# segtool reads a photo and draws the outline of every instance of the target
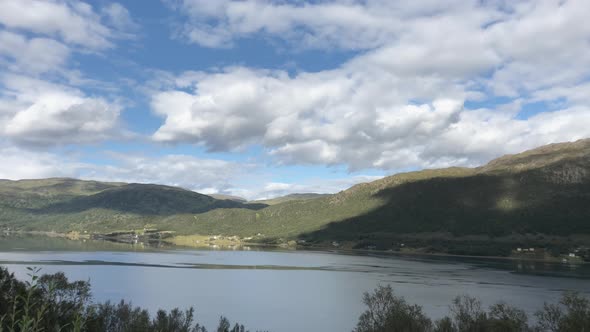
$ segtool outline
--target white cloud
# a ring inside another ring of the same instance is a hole
[[[139,27],[138,25],[131,16],[129,12],[125,7],[118,3],[112,3],[102,8],[102,13],[110,25],[120,31],[132,31],[138,29]]]
[[[184,0],[174,7],[187,16],[187,21],[180,32],[191,41],[209,47],[222,47],[230,45],[234,38],[243,37],[257,33],[264,33],[297,39],[313,47],[325,47],[332,46],[358,48],[378,45],[383,38],[388,38],[387,33],[400,27],[392,17],[388,17],[386,13],[374,13],[360,5],[340,3],[299,4],[277,3],[266,1],[243,2],[239,1],[228,1]],[[206,24],[213,19],[214,24]],[[341,36],[335,37],[336,32]],[[362,34],[357,33],[362,30]]]
[[[359,58],[338,70],[315,73],[304,73],[292,78],[280,71],[258,71],[241,68],[231,68],[224,72],[197,76],[194,92],[168,91],[154,94],[151,104],[155,112],[165,117],[165,122],[153,136],[155,140],[166,142],[185,142],[202,144],[212,150],[237,150],[249,144],[262,144],[280,163],[297,164],[347,164],[351,169],[378,168],[395,170],[411,167],[434,167],[452,165],[476,165],[503,153],[510,153],[534,146],[531,142],[539,145],[562,140],[569,140],[590,135],[590,129],[571,121],[571,110],[564,109],[552,113],[555,134],[549,134],[537,117],[519,121],[515,111],[463,110],[463,102],[467,93],[450,81],[432,77],[415,77],[411,80],[402,80],[393,74],[370,67],[367,60],[358,71]],[[581,106],[575,114],[583,116],[589,109]],[[445,151],[447,155],[433,151],[433,145]],[[520,137],[519,144],[504,144]],[[447,142],[448,146],[440,147],[440,141]],[[420,104],[411,100],[427,100]]]
[[[2,156],[2,163],[0,163],[0,179],[9,179],[13,180],[38,178],[57,177],[76,176],[79,168],[83,166],[83,163],[78,163],[68,160],[66,156],[59,156],[51,153],[41,152],[33,152],[17,148],[17,147],[4,145],[0,147],[0,153]]]
[[[268,199],[296,193],[307,193],[330,194],[339,192],[359,183],[374,181],[383,177],[382,176],[355,175],[347,177],[330,179],[320,178],[312,178],[306,179],[299,183],[267,182],[257,187],[249,188],[236,188],[230,190],[232,194],[254,200]]]
[[[20,34],[0,30],[0,59],[4,58],[9,68],[13,71],[34,73],[41,73],[51,71],[57,71],[63,68],[67,61],[70,54],[70,49],[63,44],[52,39],[44,38],[34,38],[28,39]]]
[[[91,6],[83,2],[67,1],[35,0],[2,0],[0,4],[0,23],[8,28],[33,32],[59,38],[66,42],[94,49],[98,49],[113,46],[109,39],[113,36],[111,30],[100,22],[100,16],[96,14]]]
[[[86,2],[70,0],[1,0],[0,5],[0,27],[15,33],[26,33],[34,35],[29,42],[29,47],[37,47],[21,54],[27,57],[36,51],[42,51],[40,47],[51,52],[58,52],[66,45],[77,50],[86,51],[98,51],[114,47],[116,39],[132,37],[139,26],[131,16],[126,8],[120,4],[115,2],[106,4],[103,8],[94,8]],[[39,57],[52,55],[34,54]],[[40,34],[43,38],[35,36]],[[42,41],[45,45],[39,45]]]
[[[231,186],[230,182],[234,180],[240,174],[251,167],[221,160],[199,158],[186,155],[168,155],[153,157],[148,157],[135,154],[124,154],[107,153],[107,158],[110,162],[99,165],[81,162],[80,155],[69,155],[65,153],[33,152],[10,145],[4,144],[0,146],[3,161],[0,165],[0,179],[10,179],[15,180],[22,179],[56,177],[69,177],[107,181],[113,181],[164,184],[178,186],[197,191],[209,190],[215,193],[227,191]]]
[[[215,193],[227,191],[231,188],[232,184],[243,172],[247,172],[253,165],[241,165],[233,162],[216,159],[199,158],[187,155],[167,155],[152,157],[148,157],[136,154],[126,155],[111,152],[110,156],[113,160],[113,164],[106,166],[93,165],[84,170],[83,177],[100,180],[145,183],[151,183],[171,185],[201,192]]]
[[[268,36],[289,41],[296,47],[321,47],[366,50],[334,69],[291,75],[284,71],[229,67],[216,72],[188,73],[167,81],[174,84],[152,95],[152,109],[166,120],[153,136],[156,141],[198,143],[212,150],[236,150],[252,144],[260,144],[281,163],[310,164],[345,164],[351,169],[376,168],[396,170],[414,167],[435,167],[453,165],[476,165],[504,153],[516,152],[538,145],[590,136],[590,130],[575,121],[586,117],[590,110],[584,103],[585,78],[590,77],[590,32],[583,13],[590,11],[589,2],[578,0],[561,1],[553,0],[508,2],[454,1],[445,2],[333,1],[288,3],[270,0],[250,2],[184,0],[174,7],[186,16],[184,33],[203,33],[215,41],[205,42],[206,46],[231,46],[232,41],[243,37]],[[523,119],[518,117],[519,108],[532,101],[550,101],[566,99],[554,112]],[[499,96],[510,96],[515,98],[494,109],[469,110],[462,107],[466,100],[484,102]],[[191,41],[204,44],[200,37]]]
[[[40,95],[35,103],[24,109],[18,110],[14,116],[4,125],[3,133],[8,137],[20,143],[41,146],[72,143],[82,143],[95,142],[109,137],[116,126],[119,114],[119,108],[101,99],[85,98],[64,93]]]
[[[18,144],[39,147],[68,144],[90,143],[122,135],[119,120],[120,106],[103,98],[87,97],[79,90],[19,75],[3,75],[0,79],[4,87],[0,95],[0,134]]]
[[[40,152],[33,152],[3,143],[0,148],[4,161],[0,164],[0,179],[8,179],[12,180],[57,177],[70,177],[90,180],[162,184],[176,186],[206,194],[216,194],[220,193],[239,196],[250,200],[271,198],[294,193],[334,193],[348,188],[354,184],[376,180],[382,177],[361,175],[339,178],[310,178],[297,183],[283,183],[264,180],[259,165],[238,163],[224,160],[201,158],[188,155],[172,154],[160,156],[146,156],[138,154],[125,154],[105,152],[108,162],[98,165],[80,161],[81,156],[77,154],[71,155],[62,153]],[[242,180],[247,173],[248,178],[256,177],[256,181],[244,182]]]
[[[106,84],[86,78],[70,61],[72,53],[101,52],[114,46],[115,39],[130,37],[129,31],[138,28],[125,7],[117,3],[108,4],[100,10],[84,2],[67,0],[0,0],[0,7],[0,101],[0,135],[9,140],[22,146],[46,147],[57,145],[98,142],[105,139],[126,136],[127,132],[119,126],[120,103],[112,101],[113,97],[90,96],[77,87],[103,89]]]
[[[452,20],[456,27],[461,25],[473,29],[493,21],[501,14],[491,6],[480,8],[477,1],[418,1],[396,2],[375,0],[371,1],[357,1],[343,0],[314,2],[310,1],[290,2],[267,0],[245,2],[229,0],[212,1],[200,0],[181,0],[173,3],[173,7],[186,18],[181,31],[189,41],[212,47],[230,46],[234,39],[260,34],[287,39],[297,43],[297,47],[312,48],[372,49],[412,35],[419,43],[424,34],[419,33],[420,30],[430,31],[437,26],[446,28]],[[464,34],[462,29],[448,31],[444,29],[437,32],[449,39],[448,32]],[[474,40],[467,40],[462,45],[466,46]],[[445,40],[436,40],[442,44]]]

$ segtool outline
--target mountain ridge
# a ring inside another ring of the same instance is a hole
[[[590,138],[573,142],[553,144],[516,154],[503,156],[477,168],[453,167],[395,174],[375,181],[355,185],[338,193],[306,199],[290,199],[276,204],[248,203],[216,199],[209,196],[174,187],[155,185],[108,183],[103,190],[96,192],[98,182],[67,179],[66,194],[56,194],[56,179],[38,180],[45,184],[50,184],[47,195],[42,189],[40,194],[28,182],[29,190],[9,192],[7,182],[0,182],[0,226],[24,230],[101,232],[125,229],[138,229],[149,227],[172,231],[178,234],[219,234],[244,237],[258,235],[266,241],[284,241],[290,239],[304,239],[309,242],[337,240],[341,241],[391,243],[405,234],[450,234],[454,236],[476,235],[495,238],[514,234],[544,234],[560,236],[590,233],[590,155]]]

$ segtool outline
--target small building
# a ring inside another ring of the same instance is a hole
[[[569,253],[569,257],[575,258],[576,256],[576,254],[574,253]]]

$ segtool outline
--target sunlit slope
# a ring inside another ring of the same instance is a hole
[[[240,207],[244,209],[265,207],[259,204],[245,204],[228,200],[219,200],[212,197],[184,189],[168,186],[144,184],[106,183],[68,179],[45,179],[43,180],[0,181],[0,225],[17,230],[32,230],[64,232],[69,231],[97,231],[101,232],[142,228],[151,224],[156,224],[170,216],[189,213],[196,214],[213,209]]]
[[[268,237],[285,238],[304,236],[314,238],[347,239],[353,240],[365,234],[387,234],[449,232],[456,235],[477,234],[497,236],[517,232],[522,233],[569,234],[590,233],[590,139],[572,143],[553,144],[523,153],[499,158],[480,168],[452,168],[399,174],[368,183],[357,185],[340,193],[305,201],[291,201],[270,206],[257,211],[248,211],[240,209],[210,211],[204,214],[185,216],[176,216],[169,225],[179,232],[248,235],[260,233]]]
[[[167,186],[129,184],[112,184],[63,179],[40,180],[41,185],[17,184],[5,181],[0,182],[0,225],[29,230],[81,231],[98,232],[126,229],[135,229],[147,226],[175,231],[181,234],[223,234],[247,237],[257,235],[272,239],[314,238],[319,239],[356,239],[369,235],[386,235],[425,233],[451,233],[457,235],[479,234],[496,236],[514,233],[538,233],[562,235],[577,234],[590,234],[590,139],[571,143],[553,144],[519,154],[501,157],[479,168],[450,168],[397,174],[375,181],[354,186],[337,194],[284,201],[270,206],[217,199],[186,190]]]

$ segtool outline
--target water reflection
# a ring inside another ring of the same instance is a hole
[[[254,329],[266,329],[274,331],[298,331],[307,330],[338,331],[351,330],[363,308],[361,301],[362,293],[371,290],[379,284],[391,284],[397,293],[406,297],[410,302],[422,305],[430,316],[439,317],[445,314],[453,297],[460,294],[468,294],[478,297],[487,305],[501,300],[525,308],[531,313],[540,307],[544,301],[555,301],[563,290],[576,290],[590,295],[590,272],[587,265],[573,266],[536,262],[447,257],[404,257],[379,254],[355,255],[308,251],[232,251],[190,250],[166,247],[162,248],[95,241],[73,241],[24,236],[16,238],[0,238],[0,263],[23,278],[27,277],[25,267],[32,265],[41,266],[46,273],[63,271],[72,279],[91,280],[96,301],[127,299],[151,309],[196,306],[198,318],[208,326],[214,326],[221,313]]]

